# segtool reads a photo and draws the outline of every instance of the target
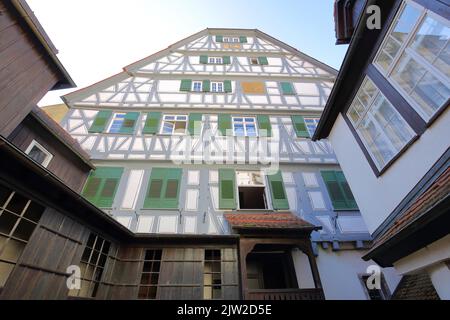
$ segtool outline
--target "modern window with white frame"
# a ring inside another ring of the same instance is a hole
[[[224,92],[224,83],[222,82],[211,82],[211,92],[216,93],[220,93]]]
[[[450,22],[444,18],[411,1],[404,1],[401,8],[375,58],[375,64],[379,70],[427,123],[438,111],[447,106],[450,96]]]
[[[209,57],[208,60],[209,64],[219,64],[219,65],[223,64],[223,58],[221,57]]]
[[[193,81],[192,84],[192,91],[195,92],[202,92],[203,88],[203,84],[202,81]]]
[[[317,128],[318,124],[320,120],[320,118],[306,118],[305,116],[304,121],[306,126],[309,133],[311,137],[313,136]]]
[[[44,167],[48,166],[53,157],[51,153],[35,140],[33,140],[25,152],[30,158]]]
[[[119,133],[122,127],[125,120],[126,113],[114,113],[113,117],[110,123],[109,127],[107,131],[109,133]]]
[[[347,113],[347,115],[370,155],[379,170],[383,169],[415,136],[415,132],[413,130],[385,96],[381,92],[370,79],[366,77],[356,95]]]
[[[182,135],[186,134],[187,123],[188,121],[188,116],[186,115],[164,115],[162,121],[160,132],[160,134],[165,135]]]
[[[248,137],[256,137],[258,136],[257,125],[257,121],[255,117],[232,117],[233,128],[233,132],[234,136],[243,137],[243,136]]]

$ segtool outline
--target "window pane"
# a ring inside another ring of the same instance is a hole
[[[28,207],[25,213],[24,212],[24,217],[31,220],[35,222],[38,222],[40,219],[45,209],[44,207],[40,205],[35,203],[36,202],[31,202],[31,203]]]
[[[36,146],[33,146],[33,147],[28,154],[30,158],[37,162],[37,163],[42,164],[45,160],[47,156],[47,154],[45,153],[40,149]]]
[[[389,138],[397,152],[400,151],[413,136],[413,132],[412,131],[404,120],[396,110],[392,106],[387,100],[380,96],[375,103],[375,106],[372,111],[376,120],[377,120],[382,129]]]
[[[178,181],[176,180],[168,180],[165,194],[165,198],[170,199],[175,199],[177,198],[178,190]]]
[[[0,185],[0,207],[3,207],[6,203],[6,202],[9,198],[12,192],[11,190],[7,188]]]
[[[450,57],[448,41],[450,37],[450,29],[441,23],[428,16],[425,20],[417,33],[411,46],[418,53],[431,63],[435,63],[435,60],[439,57],[439,61],[436,61],[439,66],[439,69],[448,76],[450,76]]]
[[[418,111],[425,120],[427,120],[445,103],[450,96],[450,88],[430,73],[416,61],[404,53],[396,68],[394,69],[392,77],[404,91],[407,94],[417,102],[420,108]]]
[[[6,283],[6,282],[14,267],[14,266],[15,265],[2,262],[0,262],[0,287],[3,287]]]
[[[6,244],[0,257],[0,259],[3,259],[12,262],[17,262],[21,254],[25,247],[25,243],[12,239],[10,239]]]
[[[15,193],[11,200],[9,202],[6,208],[6,209],[19,215],[21,214],[28,202],[28,199],[25,198],[17,193]]]
[[[235,123],[234,125],[235,135],[238,136],[242,136],[246,135],[244,133],[244,128],[243,124],[239,123]]]
[[[0,232],[4,234],[9,235],[12,229],[16,223],[19,218],[13,214],[5,211],[4,210],[0,216]]]
[[[162,132],[164,134],[171,134],[173,133],[174,125],[173,123],[169,122],[164,122]]]
[[[21,219],[21,220],[15,230],[13,236],[22,240],[27,241],[29,240],[36,226],[34,223]]]
[[[256,128],[254,124],[247,124],[246,128],[247,130],[247,136],[249,136],[253,137],[257,135],[256,132]]]
[[[369,151],[375,158],[375,162],[380,166],[378,167],[383,167],[387,162],[390,159],[394,156],[394,152],[390,147],[388,143],[378,130],[376,126],[371,119],[365,119],[362,124],[358,131],[361,135],[361,136],[369,150]]]
[[[118,180],[115,178],[107,178],[105,182],[101,195],[103,197],[113,197],[118,183]]]
[[[407,37],[416,23],[420,15],[420,10],[410,5],[406,5],[391,35],[400,42],[403,42]]]
[[[175,123],[174,129],[174,133],[179,134],[184,134],[186,131],[187,122],[185,121],[179,121]]]
[[[160,198],[162,185],[162,180],[152,180],[151,183],[148,194],[149,199],[150,198],[156,199]]]

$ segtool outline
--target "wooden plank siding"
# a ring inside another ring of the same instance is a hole
[[[27,116],[17,127],[8,138],[16,147],[25,152],[33,140],[35,140],[51,153],[53,157],[47,168],[47,169],[53,173],[75,191],[81,192],[91,168],[86,164],[68,148],[51,134],[32,116]]]
[[[2,0],[0,6],[1,15],[0,16],[0,111],[3,115],[0,119],[0,135],[8,136],[14,129],[25,117],[42,97],[59,81],[59,77],[56,68],[52,67],[45,51],[41,44],[31,36],[29,31],[15,11]]]

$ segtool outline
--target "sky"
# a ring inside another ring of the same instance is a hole
[[[49,0],[27,0],[30,6],[59,52],[58,57],[74,80],[78,88],[83,88],[121,71],[123,67],[163,49],[184,38],[207,28],[256,28],[335,68],[339,69],[348,46],[335,46],[333,14],[333,0],[228,0],[224,1],[196,0],[68,0],[61,1]],[[75,89],[51,91],[39,102],[40,106],[62,103],[59,97]]]

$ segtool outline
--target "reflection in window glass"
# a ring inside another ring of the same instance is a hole
[[[257,133],[256,118],[252,117],[240,118],[242,117],[233,117],[233,128],[234,134],[235,136],[239,136],[256,137]]]
[[[371,80],[367,78],[364,81],[347,113],[355,128],[379,169],[382,169],[414,136],[414,132],[393,106],[375,86]]]
[[[415,4],[406,4],[400,12],[393,28],[387,36],[376,57],[375,62],[381,70],[398,89],[401,94],[410,102],[412,106],[425,121],[429,121],[448,101],[450,96],[450,24],[444,19],[440,19],[428,10]],[[351,120],[356,119],[357,114],[349,114]]]

